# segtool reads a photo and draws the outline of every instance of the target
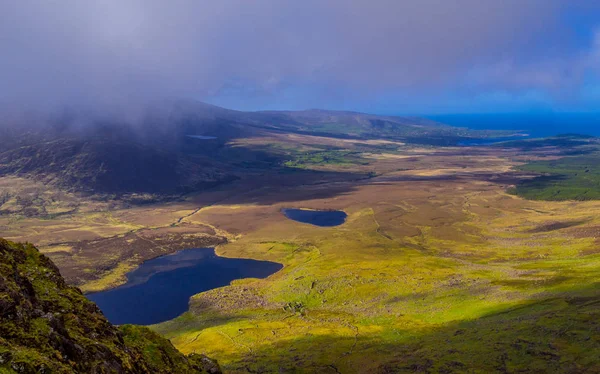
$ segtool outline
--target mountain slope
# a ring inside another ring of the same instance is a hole
[[[76,112],[67,112],[55,117],[27,119],[4,119],[0,124],[0,176],[12,175],[39,180],[70,191],[117,195],[139,193],[171,195],[200,190],[233,180],[248,173],[248,169],[271,169],[282,164],[273,155],[253,149],[236,146],[232,140],[243,138],[266,137],[274,134],[291,133],[318,135],[336,138],[387,139],[410,143],[440,145],[454,145],[466,137],[488,137],[497,133],[452,127],[424,119],[325,110],[248,112],[235,111],[195,101],[165,101],[140,109],[135,116],[125,113],[114,113],[98,115]],[[259,160],[253,164],[247,160]]]
[[[15,175],[32,177],[68,190],[84,191],[94,193],[178,193],[213,185],[232,178],[210,163],[203,164],[184,155],[159,148],[133,142],[98,138],[88,139],[62,138],[50,141],[44,141],[10,150],[0,154],[0,175]]]
[[[391,116],[378,115],[356,112],[313,109],[300,111],[278,111],[256,112],[252,114],[256,118],[260,118],[262,123],[273,129],[284,131],[318,134],[328,136],[347,138],[384,139],[401,141],[409,143],[439,145],[456,145],[461,139],[470,138],[483,138],[500,135],[501,131],[471,130],[466,128],[454,127],[423,118],[415,117]]]
[[[117,328],[109,323],[94,303],[88,301],[78,289],[67,285],[54,264],[30,244],[16,244],[0,239],[0,372],[5,373],[203,373],[221,373],[215,362],[201,355],[184,356],[173,347],[170,342],[144,327],[127,325]]]

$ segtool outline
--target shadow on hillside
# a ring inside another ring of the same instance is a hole
[[[588,152],[588,150],[578,149],[574,149],[577,147],[585,146],[589,144],[587,138],[583,139],[574,136],[572,137],[565,136],[565,137],[542,138],[536,139],[524,139],[508,141],[498,143],[490,144],[489,147],[502,148],[517,148],[524,151],[533,150],[549,147],[557,147],[566,151]]]
[[[484,172],[455,172],[443,175],[424,176],[414,175],[394,175],[372,176],[365,173],[358,173],[322,171],[278,167],[261,173],[253,173],[234,182],[217,186],[204,192],[220,191],[220,196],[229,195],[224,200],[231,204],[253,204],[266,205],[290,201],[331,198],[352,192],[362,185],[376,184],[402,187],[397,183],[448,182],[483,181],[500,185],[506,187],[514,185],[532,184],[540,186],[562,180],[561,176],[547,176],[531,178],[531,174],[517,171],[511,171],[502,173]],[[207,204],[215,203],[214,197],[209,193],[206,197],[199,196],[194,200]]]
[[[253,170],[245,174],[238,174],[239,178],[230,182],[214,186],[206,189],[193,191],[185,196],[197,205],[209,205],[225,203],[230,204],[245,204],[268,205],[284,202],[331,198],[352,192],[358,188],[361,184],[369,182],[370,176],[363,173],[356,173],[321,171],[296,168],[276,167],[269,170]]]
[[[519,183],[531,179],[531,174],[516,171],[512,171],[500,173],[488,172],[466,172],[455,172],[439,175],[424,176],[418,175],[383,176],[373,179],[374,182],[382,183],[389,182],[412,182],[435,181],[484,181],[504,185],[510,185]]]
[[[600,289],[597,283],[581,289],[542,300],[534,300],[519,306],[507,308],[474,320],[445,325],[439,328],[425,329],[408,336],[408,331],[397,331],[397,344],[381,344],[378,334],[359,334],[356,338],[306,333],[302,338],[274,341],[263,349],[255,350],[227,369],[254,372],[376,373],[400,373],[525,372],[600,372]],[[320,328],[315,320],[315,329]]]
[[[357,187],[357,182],[362,183],[366,182],[373,176],[366,173],[335,171],[325,171],[283,166],[292,156],[286,154],[270,152],[267,148],[223,145],[215,149],[211,157],[223,164],[223,168],[229,173],[236,176],[235,180],[224,183],[204,189],[193,191],[193,200],[201,204],[212,204],[225,201],[230,204],[252,204],[267,205],[289,201],[330,198],[354,191]],[[207,157],[205,152],[202,157]]]

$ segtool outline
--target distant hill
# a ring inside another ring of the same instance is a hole
[[[185,356],[175,349],[171,343],[145,327],[129,325],[115,327],[108,322],[96,305],[85,298],[79,289],[67,285],[54,264],[30,244],[17,244],[0,239],[0,373],[129,373],[134,374],[207,373],[216,374],[221,372],[216,362],[202,355]]]
[[[385,137],[409,141],[418,137],[427,136],[458,136],[468,133],[468,130],[447,126],[440,123],[425,119],[412,117],[382,116],[355,112],[312,109],[303,111],[268,111],[255,113],[256,116],[262,116],[264,122],[269,124],[274,128],[285,130],[290,130],[314,132],[319,132],[325,134],[339,135],[343,134],[352,137],[363,137],[367,138],[380,137]]]
[[[68,111],[46,118],[37,115],[4,118],[0,123],[0,175],[15,175],[43,181],[66,190],[117,195],[133,193],[176,194],[204,189],[234,180],[248,168],[262,168],[275,166],[278,160],[270,155],[239,147],[232,151],[229,142],[235,139],[257,137],[275,133],[296,133],[345,138],[381,138],[421,144],[444,145],[456,144],[465,137],[487,137],[490,133],[484,131],[474,132],[466,129],[447,126],[425,119],[322,110],[245,112],[231,110],[195,101],[172,101],[159,102],[132,113],[93,114],[74,111]]]
[[[0,175],[17,175],[35,178],[65,189],[95,193],[179,193],[209,187],[234,178],[219,170],[218,164],[211,160],[205,161],[200,157],[193,158],[180,153],[161,148],[120,139],[114,141],[109,139],[96,137],[91,139],[71,138],[62,138],[25,145],[0,153]]]

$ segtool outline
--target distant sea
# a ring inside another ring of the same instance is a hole
[[[448,125],[476,129],[505,130],[516,130],[528,134],[532,137],[544,137],[570,133],[589,135],[600,136],[600,112],[598,113],[572,113],[514,114],[454,114],[426,116],[428,118]]]

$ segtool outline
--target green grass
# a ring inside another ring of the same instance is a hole
[[[512,147],[527,150],[537,149],[547,147],[557,147],[568,153],[573,153],[575,148],[589,145],[594,138],[584,135],[568,134],[546,138],[524,139],[506,141],[493,144],[492,147]],[[584,153],[584,150],[579,150],[580,153]]]
[[[554,201],[575,200],[600,200],[600,153],[593,153],[584,155],[564,157],[558,160],[533,162],[519,167],[519,170],[540,174],[538,177],[521,182],[508,191],[514,194],[532,200],[550,200]]]
[[[293,159],[285,162],[284,165],[291,168],[302,168],[309,169],[318,166],[341,166],[364,165],[368,165],[367,161],[361,157],[361,153],[357,152],[341,150],[327,150],[323,151],[308,152],[301,154],[295,155]]]
[[[399,139],[412,143],[446,145],[455,144],[465,138],[488,138],[508,136],[514,135],[514,131],[494,130],[475,130],[459,127],[454,127],[432,122],[415,119],[364,119],[358,122],[353,119],[336,118],[329,122],[309,122],[298,125],[290,125],[289,129],[299,130],[316,135],[371,138],[388,139]]]
[[[372,208],[350,212],[346,225],[325,229],[303,228],[283,222],[256,235],[250,234],[227,246],[233,251],[243,247],[246,257],[267,252],[286,264],[285,268],[268,279],[210,291],[195,296],[191,302],[192,312],[174,320],[153,327],[184,352],[198,352],[219,358],[226,372],[299,372],[347,373],[364,372],[515,372],[528,370],[542,372],[579,372],[584,367],[600,370],[600,324],[595,322],[600,315],[600,294],[596,285],[600,283],[600,255],[581,256],[580,252],[595,245],[591,239],[567,240],[544,232],[536,233],[506,232],[506,238],[522,240],[510,247],[494,240],[472,243],[459,233],[449,243],[451,253],[440,253],[442,241],[435,238],[439,227],[433,220],[428,234],[418,239],[423,250],[411,249],[378,233]],[[483,230],[480,235],[493,238],[507,225],[515,225],[517,217],[513,214],[493,221],[467,221]],[[258,303],[246,304],[240,301],[249,290]],[[313,251],[289,251],[309,243]],[[530,257],[530,252],[550,254],[544,258]],[[530,242],[539,246],[532,249]]]

